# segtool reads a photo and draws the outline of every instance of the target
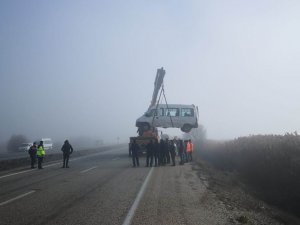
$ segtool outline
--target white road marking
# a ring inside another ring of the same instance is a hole
[[[11,176],[20,174],[25,173],[30,171],[32,170],[27,170],[23,171],[15,173],[5,175],[1,176],[0,175],[0,179]]]
[[[51,167],[55,165],[62,164],[60,161],[59,163],[55,163],[43,166],[44,168]]]
[[[110,151],[112,150],[107,150],[109,151],[106,151],[102,152],[89,155],[85,156],[78,157],[73,159],[68,160],[70,161],[75,161],[77,160],[86,158],[98,155],[105,154]],[[27,170],[18,172],[5,175],[1,176],[0,175],[0,179],[1,179],[12,176],[25,173],[35,171],[37,170],[28,169],[30,170]],[[62,163],[58,162],[58,163],[48,164],[50,165],[45,165],[44,168],[51,167]],[[113,150],[114,151],[119,150],[121,149],[115,149],[117,150]]]
[[[85,173],[98,167],[96,166],[82,171],[79,173]]]
[[[127,215],[122,225],[130,225],[131,222],[135,212],[138,206],[141,199],[142,198],[146,188],[149,181],[154,168],[155,167],[152,167],[145,180],[136,198]]]
[[[19,199],[31,194],[35,192],[35,190],[33,190],[31,191],[26,193],[18,196],[16,197],[1,203],[0,202],[0,206],[2,206],[12,202]]]
[[[112,161],[119,160],[121,158],[119,157],[115,158],[113,158]]]

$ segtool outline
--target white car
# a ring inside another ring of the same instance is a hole
[[[18,148],[19,151],[23,151],[27,152],[33,144],[31,143],[22,143]]]
[[[43,145],[45,150],[52,150],[53,148],[53,143],[51,138],[42,138],[41,141],[43,141]]]

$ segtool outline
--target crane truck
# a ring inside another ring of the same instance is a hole
[[[130,154],[130,146],[134,139],[140,148],[140,152],[146,152],[146,145],[152,140],[159,140],[159,137],[157,127],[167,128],[171,127],[180,128],[182,131],[187,133],[191,131],[192,128],[198,128],[198,109],[195,105],[179,104],[168,104],[165,96],[163,82],[164,77],[166,73],[163,67],[157,70],[156,76],[154,84],[154,89],[151,102],[146,112],[143,116],[139,117],[136,121],[136,126],[138,129],[138,137],[130,137],[129,148],[129,156]],[[160,104],[161,98],[164,98],[166,104]]]

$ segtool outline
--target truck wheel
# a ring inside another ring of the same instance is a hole
[[[191,131],[192,127],[190,124],[184,124],[184,125],[181,129],[181,131],[187,133]]]

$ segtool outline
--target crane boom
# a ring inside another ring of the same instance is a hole
[[[152,97],[151,103],[148,109],[150,109],[152,107],[156,105],[157,98],[159,91],[162,86],[164,77],[166,72],[165,71],[162,66],[162,68],[158,69],[157,70],[156,78],[154,84],[154,89]]]

